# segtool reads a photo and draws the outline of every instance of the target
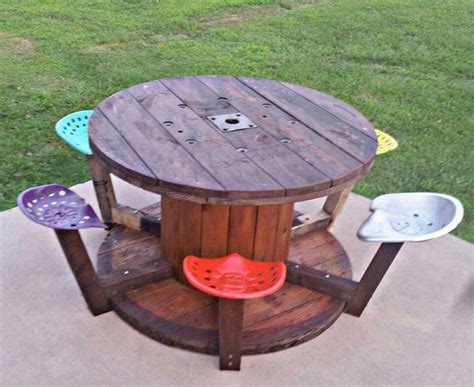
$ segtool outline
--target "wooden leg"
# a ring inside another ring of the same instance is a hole
[[[244,300],[225,299],[221,298],[219,301],[219,345],[220,367],[221,370],[240,370],[241,356],[242,328],[244,304]]]
[[[370,299],[383,278],[388,269],[404,243],[383,243],[379,248],[359,283],[351,299],[347,304],[345,312],[357,316],[361,315]]]
[[[351,186],[343,190],[328,196],[324,205],[323,208],[324,211],[331,216],[331,220],[328,227],[328,231],[333,231],[336,220],[343,208],[348,198],[348,197],[352,190],[353,186]]]
[[[87,157],[90,173],[92,177],[95,190],[103,222],[110,226],[114,224],[112,209],[117,205],[117,203],[110,175],[107,169],[103,165],[97,157],[92,155]]]
[[[95,271],[79,233],[77,230],[58,230],[55,231],[62,248],[69,264],[89,308],[93,315],[98,315],[107,312],[111,310],[108,300],[104,290],[100,285]]]

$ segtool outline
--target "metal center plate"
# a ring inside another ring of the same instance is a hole
[[[237,113],[228,114],[212,116],[207,117],[217,128],[224,132],[229,132],[254,128],[258,127],[250,119],[241,113],[237,112]]]

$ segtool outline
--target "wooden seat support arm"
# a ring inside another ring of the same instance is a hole
[[[358,317],[361,315],[368,303],[403,244],[404,243],[382,243],[359,282],[338,276],[293,262],[287,261],[287,280],[292,283],[341,299],[347,302],[345,312]]]

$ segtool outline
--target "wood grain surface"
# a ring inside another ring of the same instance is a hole
[[[201,203],[226,204],[261,204],[264,199],[266,204],[296,201],[302,197],[307,199],[320,196],[321,192],[333,191],[347,182],[355,182],[366,174],[373,161],[377,144],[374,131],[367,119],[353,108],[343,102],[319,92],[299,86],[265,79],[224,76],[200,76],[157,80],[134,86],[110,96],[97,106],[89,121],[90,142],[94,153],[109,167],[110,171],[145,189]],[[232,113],[244,115],[255,123],[255,128],[225,132],[217,128],[208,117]]]
[[[112,306],[119,315],[139,331],[163,343],[195,351],[218,354],[218,300],[182,284],[174,279],[166,279],[158,282],[154,281],[148,284],[112,297]],[[245,301],[242,342],[242,354],[264,353],[284,349],[304,342],[320,334],[332,324],[344,310],[345,302],[332,298],[321,293],[292,284],[286,283],[283,288],[270,297]],[[113,228],[100,248],[98,256],[98,270],[99,278],[113,278],[127,271],[141,270],[155,263],[160,266],[162,262],[160,240],[154,235],[118,225]],[[312,232],[292,239],[290,245],[289,260],[319,270],[350,279],[352,275],[350,263],[344,250],[334,237],[326,232]],[[148,214],[159,214],[158,210],[155,206]]]

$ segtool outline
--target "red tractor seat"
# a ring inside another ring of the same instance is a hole
[[[262,262],[249,260],[236,253],[234,253],[225,257],[208,259],[194,256],[187,256],[183,262],[183,268],[185,276],[191,285],[203,292],[213,296],[230,299],[248,299],[265,297],[274,293],[282,287],[285,281],[286,275],[286,265],[282,262]]]

